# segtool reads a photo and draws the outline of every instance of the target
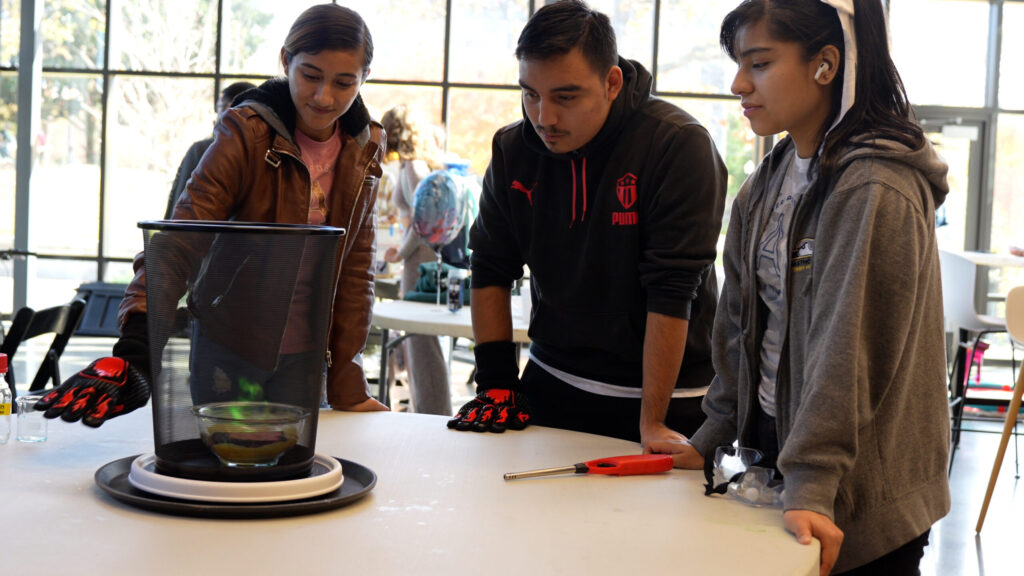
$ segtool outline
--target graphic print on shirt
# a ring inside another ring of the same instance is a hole
[[[327,207],[326,204],[326,196],[324,193],[319,181],[314,181],[311,190],[308,218],[308,223],[315,225],[322,225],[326,220]]]
[[[301,153],[301,160],[308,170],[310,178],[309,200],[307,215],[307,224],[320,225],[325,223],[328,216],[330,200],[338,158],[342,145],[341,139],[336,128],[334,135],[325,141],[315,141],[300,131],[296,131],[295,138]]]
[[[777,298],[781,294],[782,278],[780,263],[784,248],[780,245],[786,236],[785,231],[789,219],[787,216],[792,213],[795,202],[794,195],[788,194],[778,200],[773,211],[773,222],[769,224],[762,236],[758,251],[758,263],[757,267],[760,273],[770,274],[775,278],[775,282],[764,282],[764,286],[773,298]]]
[[[527,188],[521,183],[517,180],[514,180],[510,189],[521,192],[526,195],[528,201],[530,206],[532,207],[532,193],[536,186],[536,182],[531,188]]]
[[[630,211],[629,209],[634,206],[637,199],[637,191],[638,179],[633,173],[628,173],[620,177],[616,182],[616,195],[620,203],[625,211],[620,212],[618,211],[612,213],[611,226],[629,226],[638,224],[638,214],[636,210]]]
[[[791,262],[790,267],[792,272],[803,272],[811,269],[814,249],[814,238],[803,238],[797,244],[796,248],[791,255]]]

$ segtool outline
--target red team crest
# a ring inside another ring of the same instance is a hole
[[[631,173],[628,173],[617,180],[616,192],[618,198],[624,209],[630,209],[635,202],[637,197],[636,187],[637,185],[637,177]]]
[[[637,199],[637,177],[631,173],[627,173],[616,181],[616,194],[618,199],[625,211],[619,212],[612,212],[612,218],[611,222],[612,226],[634,226],[638,224],[638,212],[630,209],[635,203]]]

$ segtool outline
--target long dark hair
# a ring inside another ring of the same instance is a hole
[[[312,6],[300,14],[291,27],[284,43],[283,49],[288,63],[298,53],[316,54],[324,50],[337,50],[352,51],[362,48],[364,58],[362,75],[366,76],[373,58],[373,40],[366,23],[358,13],[346,7],[335,4],[321,4]]]
[[[815,160],[820,181],[827,182],[833,177],[841,156],[851,147],[874,147],[870,141],[853,142],[853,137],[870,132],[875,138],[897,141],[915,150],[924,144],[924,133],[911,116],[911,108],[901,79],[889,52],[885,20],[881,0],[854,0],[854,24],[858,54],[854,103],[838,125],[826,135],[819,155]],[[829,44],[840,50],[841,61],[833,86],[833,100],[831,113],[821,128],[822,136],[834,122],[840,111],[846,57],[843,33],[837,10],[818,0],[745,0],[726,16],[721,27],[720,42],[726,53],[736,62],[735,41],[739,29],[763,21],[770,36],[779,41],[796,43],[802,46],[804,55],[808,60]]]

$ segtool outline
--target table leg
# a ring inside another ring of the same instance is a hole
[[[966,388],[965,384],[968,361],[967,354],[967,348],[970,344],[970,332],[959,328],[956,352],[951,380],[951,399],[953,403],[953,416],[952,449],[955,450],[959,443],[961,426],[965,400]]]
[[[390,349],[388,345],[389,331],[385,328],[381,328],[381,342],[380,363],[378,393],[378,401],[389,407],[389,394],[388,373]]]
[[[379,382],[377,398],[379,402],[389,406],[390,396],[390,388],[388,383],[390,362],[389,361],[391,351],[412,334],[404,334],[389,340],[390,335],[389,330],[385,328],[381,328],[381,364],[379,372]]]
[[[1012,398],[1008,407],[1001,438],[979,517],[976,527],[976,534],[981,532],[986,515],[998,476],[1009,439],[1014,430],[1024,394],[1024,368],[1019,373]]]

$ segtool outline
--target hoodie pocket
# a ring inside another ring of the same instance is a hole
[[[858,454],[853,468],[840,483],[836,513],[837,520],[843,517],[856,518],[890,500],[890,490],[888,478],[885,473],[881,455],[873,425],[868,425],[858,430]]]

